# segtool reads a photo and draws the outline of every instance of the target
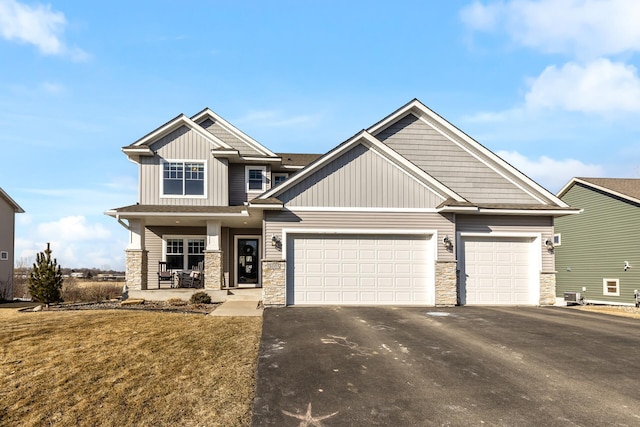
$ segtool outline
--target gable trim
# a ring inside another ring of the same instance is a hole
[[[227,131],[260,153],[267,157],[280,157],[258,142],[224,119],[208,108],[205,108],[190,119],[197,123],[201,123],[204,119],[209,118],[220,124]]]
[[[4,198],[7,202],[13,209],[15,213],[22,213],[26,212],[8,195],[1,187],[0,189],[0,197]]]
[[[575,184],[579,183],[583,185],[606,193],[634,203],[640,204],[640,199],[612,190],[606,187],[601,186],[579,178],[573,178],[558,192],[558,198],[564,196]]]
[[[452,198],[457,201],[465,201],[465,199],[444,185],[424,171],[393,150],[389,147],[382,143],[364,129],[349,140],[338,146],[305,168],[281,185],[257,197],[259,199],[264,199],[281,194],[303,180],[308,176],[338,158],[344,153],[359,144],[362,144],[369,149],[375,152],[378,150],[389,156],[386,160],[404,170],[405,173],[412,175],[409,171],[415,174],[414,178],[419,177],[425,181],[420,183],[443,199]]]
[[[370,134],[376,135],[394,123],[410,114],[414,115],[419,119],[430,125],[437,131],[450,140],[471,154],[479,160],[535,199],[544,204],[550,204],[548,201],[561,207],[569,207],[566,203],[525,175],[517,169],[452,124],[416,99],[414,99],[388,116],[367,129]],[[426,118],[432,120],[460,139],[464,144],[456,141],[441,131],[437,126],[433,126]],[[493,165],[489,164],[486,160],[481,158],[467,147],[462,146],[466,144],[479,151],[482,155],[495,164]],[[503,173],[498,171],[498,169],[503,169],[517,179],[510,178]],[[522,184],[531,188],[532,191],[525,189]],[[518,179],[521,183],[517,183]],[[537,192],[537,196],[533,194]]]
[[[187,117],[183,114],[180,115],[166,123],[150,133],[135,142],[129,146],[124,148],[123,150],[130,150],[139,147],[148,146],[157,140],[167,135],[182,126],[186,126],[209,142],[217,148],[223,148],[229,150],[233,150],[233,148],[221,140],[205,130],[192,120]]]

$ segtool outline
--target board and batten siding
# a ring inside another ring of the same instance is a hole
[[[620,303],[634,303],[633,291],[640,288],[640,206],[577,183],[563,195],[562,200],[571,206],[583,209],[581,214],[557,218],[555,231],[561,235],[561,245],[556,247],[557,283],[557,297],[562,297],[564,292],[581,292],[587,300],[596,300]],[[612,279],[619,279],[620,296],[603,295],[603,278]],[[624,261],[628,261],[631,267],[624,272]],[[582,287],[586,287],[586,292],[582,291]]]
[[[211,154],[212,144],[185,126],[183,126],[155,142],[150,147],[157,154],[152,157],[141,157],[140,175],[140,203],[144,205],[185,205],[208,206],[228,206],[228,164],[226,159],[213,158]],[[178,197],[162,197],[160,193],[163,169],[163,160],[192,160],[205,161],[207,198]]]
[[[281,250],[271,245],[270,240],[273,235],[282,237],[282,230],[301,229],[334,230],[344,229],[347,234],[354,234],[353,230],[362,229],[371,230],[375,229],[382,231],[378,234],[392,234],[393,230],[434,230],[438,232],[437,261],[455,261],[455,255],[445,249],[441,239],[446,235],[452,237],[455,233],[455,228],[451,214],[424,213],[408,212],[404,213],[392,212],[341,212],[293,211],[285,210],[276,212],[265,212],[264,231],[266,241],[266,259],[280,259],[284,256]]]
[[[246,170],[246,166],[265,167],[266,183],[266,189],[265,191],[271,188],[271,169],[270,165],[263,165],[229,164],[229,205],[234,206],[243,205],[244,203],[253,199],[264,192],[262,191],[257,191],[247,192]]]
[[[443,202],[442,198],[380,154],[362,144],[358,144],[350,150],[312,174],[277,197],[287,206],[339,207],[344,208],[434,208]]]
[[[478,215],[462,215],[458,214],[456,217],[456,232],[479,233],[533,233],[541,235],[540,243],[541,263],[542,272],[551,273],[555,271],[555,265],[554,254],[549,252],[543,242],[548,238],[552,238],[554,234],[554,222],[553,217],[539,216],[500,216]]]
[[[425,171],[463,197],[475,203],[540,203],[520,188],[459,146],[428,124],[412,114],[408,115],[375,135],[380,140]]]
[[[222,127],[216,122],[210,119],[207,119],[200,123],[201,126],[224,142],[226,143],[239,152],[241,156],[245,156],[249,157],[254,156],[263,156],[263,154],[259,152]]]

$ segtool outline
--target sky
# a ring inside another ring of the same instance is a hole
[[[30,265],[48,241],[61,266],[124,270],[124,254],[129,232],[103,211],[137,202],[137,168],[120,150],[179,114],[193,115],[207,106],[274,152],[325,152],[416,98],[555,194],[574,176],[640,178],[640,78],[638,74],[640,43],[640,6],[637,0],[367,1],[300,0],[284,1],[152,1],[0,0],[0,186],[27,212],[16,215],[16,262]]]

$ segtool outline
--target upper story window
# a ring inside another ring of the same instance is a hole
[[[166,196],[205,196],[205,166],[204,162],[190,161],[171,161],[163,163],[163,190],[162,194]]]
[[[246,192],[261,192],[266,191],[266,166],[246,166],[245,172],[246,188]]]
[[[277,186],[278,185],[282,182],[286,180],[288,177],[288,173],[274,173],[272,174],[273,186]]]

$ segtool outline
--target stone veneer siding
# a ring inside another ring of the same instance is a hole
[[[128,289],[135,290],[148,290],[148,252],[145,250],[125,250],[126,258],[126,277],[125,282]]]
[[[458,303],[457,268],[457,261],[436,261],[435,266],[435,306],[454,306]]]
[[[556,272],[547,273],[543,272],[540,275],[540,299],[539,303],[541,306],[554,305],[556,296]]]
[[[222,251],[218,250],[211,251],[205,251],[204,256],[204,288],[210,290],[217,290],[222,289],[223,266]]]
[[[262,277],[263,299],[263,304],[271,306],[284,306],[286,303],[286,260],[274,260],[262,259]]]

